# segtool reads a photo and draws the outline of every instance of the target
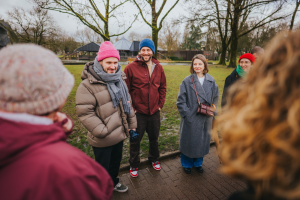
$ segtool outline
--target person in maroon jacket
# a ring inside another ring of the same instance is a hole
[[[124,71],[127,77],[126,81],[132,100],[133,107],[136,113],[137,123],[137,128],[136,130],[139,135],[137,139],[133,141],[130,141],[130,173],[132,177],[138,177],[138,166],[140,162],[139,154],[140,150],[140,143],[145,131],[148,133],[149,143],[149,151],[148,158],[152,163],[153,169],[158,170],[162,169],[158,160],[159,156],[158,141],[160,125],[160,111],[164,105],[166,94],[166,79],[164,71],[162,67],[157,60],[152,56],[155,51],[155,47],[153,41],[149,39],[145,39],[140,42],[139,49],[140,52],[135,61],[126,66]]]
[[[7,200],[53,200],[68,199],[77,200],[112,199],[113,183],[105,169],[78,149],[66,143],[67,136],[72,133],[73,124],[71,119],[59,111],[63,106],[74,85],[74,78],[63,65],[54,53],[39,46],[31,44],[23,44],[19,45],[13,45],[3,48],[0,52],[0,199]]]

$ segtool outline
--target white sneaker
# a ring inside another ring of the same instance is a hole
[[[119,192],[125,192],[129,189],[128,188],[127,186],[120,183],[118,183],[114,188],[113,190]]]

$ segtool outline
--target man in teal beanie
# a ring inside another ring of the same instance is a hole
[[[132,98],[132,104],[136,113],[137,123],[137,128],[136,130],[139,135],[137,140],[130,141],[130,173],[132,177],[138,177],[138,166],[140,162],[139,154],[140,150],[140,143],[145,131],[147,132],[149,139],[149,149],[148,160],[152,163],[153,169],[158,170],[162,169],[158,160],[159,156],[158,141],[160,125],[160,111],[164,105],[166,94],[166,79],[164,71],[159,62],[152,56],[155,52],[155,47],[153,41],[149,39],[145,39],[140,42],[139,51],[140,51],[135,61],[127,65],[124,71],[126,73],[127,79],[125,79],[130,94]]]

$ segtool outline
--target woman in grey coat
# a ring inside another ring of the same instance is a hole
[[[202,114],[197,114],[198,102],[193,83],[192,78],[194,82],[200,102],[205,103],[211,106],[217,106],[218,104],[219,93],[217,84],[212,76],[208,74],[208,68],[205,56],[201,54],[198,54],[193,57],[191,67],[190,69],[191,75],[185,78],[181,83],[177,101],[177,106],[181,116],[180,131],[180,142],[179,149],[181,152],[181,164],[187,174],[191,174],[191,168],[194,166],[197,171],[201,173],[203,172],[202,164],[204,156],[209,153],[210,143],[210,133],[212,126],[213,117]]]

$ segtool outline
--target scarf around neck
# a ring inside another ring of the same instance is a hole
[[[118,64],[118,68],[115,74],[109,74],[104,71],[103,68],[98,61],[96,56],[94,63],[93,68],[95,72],[107,85],[108,90],[111,97],[112,99],[114,109],[115,108],[119,105],[120,101],[121,98],[124,111],[126,114],[130,114],[130,105],[130,101],[128,92],[127,87],[124,81],[123,81],[121,77],[122,69],[120,64]]]
[[[242,68],[242,66],[241,68],[239,64],[238,67],[236,69],[237,72],[240,77],[245,77],[247,73],[248,72],[245,72]]]

